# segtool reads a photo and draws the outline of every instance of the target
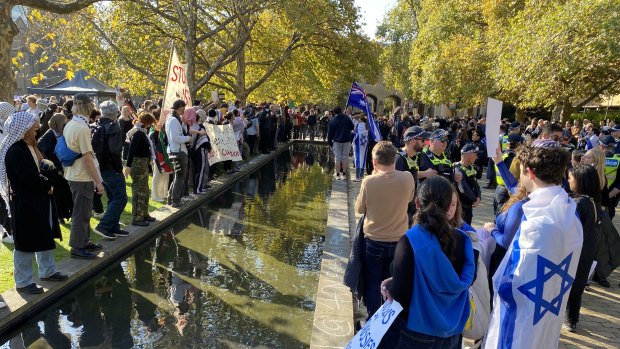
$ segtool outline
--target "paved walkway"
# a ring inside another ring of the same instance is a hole
[[[612,286],[608,289],[601,287],[596,283],[592,284],[589,291],[585,292],[582,301],[580,322],[576,333],[562,332],[559,349],[594,348],[616,349],[620,348],[620,271],[616,270],[609,279]],[[492,204],[494,190],[482,189],[483,198],[479,207],[474,210],[473,226],[477,228],[482,226],[485,222],[492,222],[494,218]],[[359,190],[360,182],[351,182],[349,199],[353,204]],[[365,309],[360,309],[356,313],[356,320],[365,317]],[[615,218],[614,223],[616,227],[620,232],[620,218]]]

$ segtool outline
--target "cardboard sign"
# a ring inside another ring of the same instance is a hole
[[[389,328],[403,308],[397,301],[393,300],[392,302],[385,302],[381,308],[368,320],[365,325],[353,338],[344,349],[373,349],[377,348],[381,340]]]
[[[180,99],[184,100],[187,106],[192,106],[192,101],[186,75],[187,65],[181,63],[179,59],[175,48],[173,47],[170,59],[167,79],[164,93],[163,110],[170,110],[175,100]]]
[[[217,125],[207,124],[206,129],[212,145],[212,150],[209,154],[209,164],[212,165],[218,162],[230,160],[235,161],[242,161],[241,153],[240,151],[234,134],[232,125]]]
[[[503,102],[492,98],[488,98],[487,104],[486,123],[486,137],[487,153],[488,157],[492,157],[496,155],[496,151],[499,145],[499,138],[501,118],[502,108]]]
[[[212,102],[217,102],[219,98],[218,97],[218,92],[216,91],[211,91],[211,98]]]

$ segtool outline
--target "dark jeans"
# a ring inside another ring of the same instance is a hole
[[[396,347],[398,349],[460,349],[462,346],[462,338],[460,334],[445,338],[432,336],[412,331],[405,329],[401,330],[399,341]]]
[[[107,206],[103,216],[97,226],[97,229],[102,229],[112,233],[117,233],[120,229],[120,224],[119,224],[121,215],[124,210],[128,200],[126,190],[126,184],[124,175],[111,170],[103,170],[101,174],[107,198]]]
[[[253,155],[255,151],[255,148],[257,137],[256,135],[247,135],[246,140],[248,144],[248,146],[250,150],[250,155]]]
[[[102,195],[98,194],[95,192],[93,192],[93,211],[96,213],[100,214],[104,212],[104,209],[102,201]]]
[[[472,224],[473,214],[473,207],[470,205],[462,205],[462,217],[465,222],[470,225]]]
[[[369,318],[381,307],[382,301],[382,296],[380,292],[380,283],[391,276],[390,266],[394,257],[394,253],[397,242],[385,242],[377,241],[367,238],[365,242],[365,252],[363,261],[364,263],[363,267],[366,274],[366,281],[365,300]]]
[[[497,184],[496,177],[495,165],[493,160],[489,158],[488,162],[487,171],[487,179],[489,180],[489,184],[492,185],[493,185]]]

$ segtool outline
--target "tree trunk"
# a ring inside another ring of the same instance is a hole
[[[570,100],[570,98],[564,98],[562,104],[562,108],[560,114],[560,123],[564,125],[565,122],[570,120],[570,115],[572,114],[573,110],[573,106]]]
[[[248,94],[246,82],[246,65],[245,44],[243,44],[236,58],[236,77],[235,96],[241,103],[241,105],[245,105],[247,100]],[[243,26],[239,25],[238,34],[240,39],[244,35]]]
[[[517,108],[516,113],[516,121],[518,121],[522,123],[525,122],[526,117],[525,116],[525,112],[523,109],[519,108]]]
[[[18,32],[17,28],[11,17],[11,10],[14,5],[14,1],[0,1],[0,100],[10,102],[13,100],[13,95],[16,86],[15,83],[14,74],[12,70],[11,53],[11,47],[13,39]]]

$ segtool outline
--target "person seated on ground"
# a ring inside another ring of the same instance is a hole
[[[365,215],[363,226],[366,239],[362,267],[365,272],[366,287],[364,296],[369,316],[373,315],[381,306],[380,282],[391,276],[389,268],[394,256],[394,250],[398,241],[408,228],[408,221],[407,210],[408,204],[414,197],[415,185],[412,175],[408,172],[396,171],[394,165],[396,155],[396,149],[390,142],[382,141],[375,145],[372,152],[373,162],[375,173],[363,179],[360,186],[360,191],[355,204],[356,211]]]
[[[55,179],[58,175],[52,162],[44,159],[36,144],[36,134],[40,127],[37,116],[27,112],[18,112],[11,115],[4,124],[6,135],[0,147],[0,193],[5,202],[9,202],[15,246],[14,253],[14,276],[17,292],[31,294],[43,293],[43,288],[33,282],[33,259],[35,255],[40,279],[46,281],[65,281],[69,276],[56,270],[53,254],[55,246],[54,238],[62,239],[59,221],[56,213],[53,195]]]
[[[424,181],[420,186],[416,200],[418,208],[415,218],[415,225],[402,236],[397,245],[392,266],[393,277],[384,280],[381,286],[383,296],[390,300],[397,300],[404,308],[392,326],[401,329],[400,334],[392,329],[389,337],[384,339],[386,347],[407,348],[426,348],[431,341],[436,348],[461,348],[461,336],[470,314],[469,288],[474,280],[476,269],[472,241],[466,233],[451,226],[449,217],[455,217],[458,203],[454,189],[450,182],[440,176],[434,176]],[[439,287],[442,291],[436,292]]]

